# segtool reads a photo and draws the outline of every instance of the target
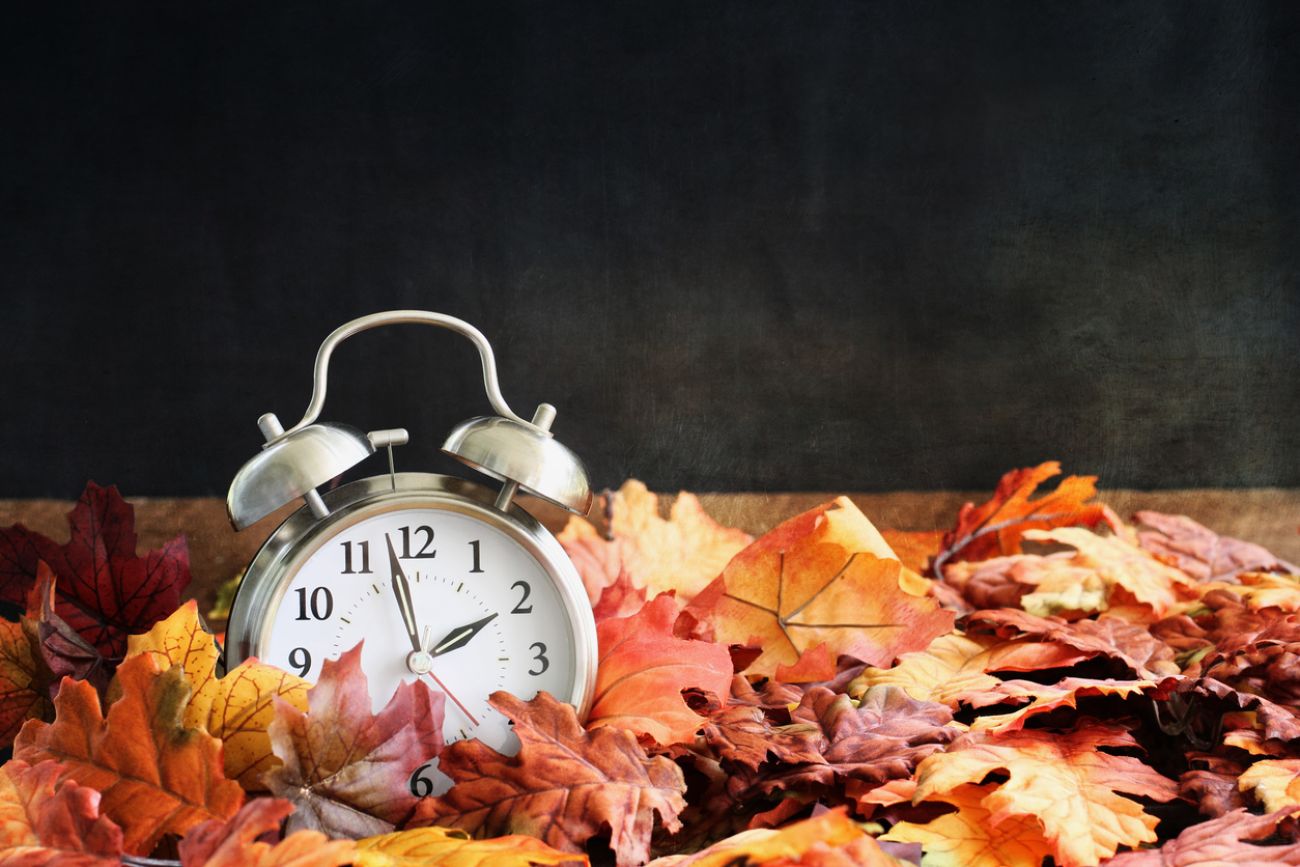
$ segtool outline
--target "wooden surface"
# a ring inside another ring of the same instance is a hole
[[[139,548],[157,548],[163,541],[183,533],[188,539],[194,579],[189,591],[207,610],[219,585],[245,567],[266,537],[292,509],[286,508],[241,533],[234,532],[227,521],[223,501],[215,498],[135,499]],[[1300,489],[1261,488],[1233,490],[1104,491],[1099,498],[1127,518],[1139,508],[1186,514],[1221,533],[1258,542],[1289,561],[1300,562]],[[898,492],[849,495],[879,527],[912,530],[950,527],[962,502],[987,497],[989,492]],[[706,509],[721,522],[756,534],[834,495],[825,493],[701,494]],[[0,526],[22,523],[61,542],[68,536],[64,516],[73,503],[53,500],[0,500]],[[520,502],[554,532],[564,525],[566,514],[534,499]],[[671,501],[670,495],[660,501],[665,510]]]

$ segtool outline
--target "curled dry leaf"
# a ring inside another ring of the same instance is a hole
[[[1046,685],[1026,680],[1014,680],[1002,682],[997,689],[1007,700],[1028,699],[1030,703],[1009,713],[980,716],[972,722],[971,729],[975,731],[1009,731],[1023,728],[1032,717],[1062,708],[1077,708],[1080,698],[1108,696],[1124,699],[1129,697],[1146,695],[1161,698],[1167,696],[1177,681],[1176,676],[1160,680],[1135,680],[1123,681],[1068,677],[1053,685]]]
[[[1068,646],[1023,639],[1004,641],[988,636],[973,639],[957,631],[935,639],[927,649],[904,654],[892,668],[869,668],[848,687],[850,695],[859,695],[871,687],[888,685],[900,687],[916,700],[938,702],[955,708],[962,703],[976,708],[1005,701],[1008,696],[998,688],[1002,681],[989,672],[1023,672],[1067,667],[1092,657],[1097,651],[1084,651]]]
[[[120,696],[103,715],[97,691],[87,683],[65,679],[55,701],[55,722],[28,721],[16,738],[14,757],[33,763],[52,759],[65,765],[64,777],[103,793],[101,810],[123,828],[127,853],[148,855],[164,834],[183,835],[189,828],[205,820],[230,818],[243,803],[243,791],[235,781],[224,778],[220,742],[203,731],[187,727],[183,721],[191,690],[178,667],[163,670],[154,659],[141,655],[121,664],[112,690]]]
[[[635,586],[646,588],[649,597],[673,591],[686,601],[717,576],[733,555],[753,541],[746,532],[719,524],[706,513],[696,496],[682,491],[673,502],[668,520],[660,517],[658,497],[637,480],[628,480],[618,491],[605,494],[611,540],[605,541],[587,521],[573,517],[558,538],[581,572],[593,604],[598,600],[602,589],[615,581],[625,568]]]
[[[995,793],[996,785],[963,784],[937,797],[937,801],[954,806],[956,811],[941,816],[927,823],[899,822],[880,838],[889,841],[920,843],[925,851],[924,865],[936,867],[1038,867],[1054,851],[1045,838],[1042,824],[1032,815],[1005,815],[994,812],[985,802]]]
[[[356,846],[350,841],[331,841],[323,834],[313,831],[298,831],[275,843],[259,842],[258,838],[271,832],[278,832],[282,822],[294,809],[288,801],[271,798],[257,798],[247,803],[227,822],[212,820],[194,827],[178,845],[181,867],[340,867],[354,863],[356,856]]]
[[[1087,503],[1096,493],[1096,476],[1068,476],[1053,490],[1035,499],[1030,499],[1043,482],[1061,473],[1059,462],[1051,461],[1034,467],[1009,471],[1001,478],[991,499],[979,505],[968,503],[961,508],[955,527],[943,537],[941,548],[933,562],[934,573],[942,578],[946,572],[945,563],[963,560],[983,560],[995,556],[1019,553],[1021,539],[1027,531],[1073,526],[1095,527],[1104,524],[1118,525],[1118,520],[1105,506]]]
[[[598,625],[599,662],[592,706],[587,722],[588,728],[612,725],[646,736],[663,745],[689,741],[705,720],[689,708],[682,697],[682,690],[696,688],[720,697],[727,696],[733,674],[730,653],[725,645],[673,637],[673,627],[680,610],[673,596],[663,594],[647,604],[634,616],[608,619]]]
[[[0,600],[21,606],[37,580],[38,564],[45,561],[57,577],[57,613],[107,660],[117,660],[124,654],[128,635],[145,630],[177,609],[190,578],[187,548],[183,536],[168,542],[163,548],[137,557],[133,508],[122,499],[116,487],[103,488],[90,481],[68,517],[71,539],[62,545],[19,524],[0,531]]]
[[[588,863],[586,856],[555,850],[534,837],[516,835],[480,840],[471,839],[465,831],[436,827],[424,827],[364,839],[357,842],[356,867],[502,867],[539,867],[543,865],[584,865]]]
[[[1114,659],[1124,664],[1136,677],[1145,678],[1178,673],[1179,667],[1173,662],[1174,654],[1170,647],[1143,628],[1120,619],[1104,615],[1094,620],[1088,619],[1070,622],[1058,617],[1041,617],[1013,609],[976,612],[962,621],[967,634],[972,636],[995,635],[1003,639],[1031,638],[1071,648],[1080,652]]]
[[[1199,582],[1216,581],[1232,581],[1243,572],[1300,572],[1300,568],[1284,561],[1259,545],[1218,534],[1186,516],[1139,510],[1133,518],[1139,523],[1138,542],[1142,547],[1170,563]]]
[[[51,698],[56,693],[62,678],[68,677],[89,682],[103,693],[111,676],[112,664],[57,613],[57,599],[55,591],[55,575],[43,561],[38,564],[36,584],[29,593],[27,611],[21,622],[23,631],[29,642],[36,665],[34,686],[39,683]]]
[[[1269,813],[1289,808],[1291,812],[1300,812],[1300,759],[1260,760],[1242,773],[1237,781],[1240,792],[1251,792]]]
[[[670,833],[680,828],[679,814],[685,807],[685,783],[681,770],[666,757],[649,758],[631,733],[610,726],[585,732],[572,708],[543,692],[528,703],[500,691],[491,697],[492,705],[513,721],[521,746],[518,755],[510,758],[473,739],[450,744],[440,758],[440,769],[456,783],[446,794],[420,802],[413,825],[441,825],[461,828],[481,837],[520,834],[535,836],[561,851],[581,853],[589,840],[608,827],[611,845],[619,864],[638,864],[647,860],[656,817]]]
[[[20,624],[0,619],[0,749],[8,748],[25,719],[44,717],[50,708],[46,691],[38,678],[37,662],[32,652],[31,643]]]
[[[1273,865],[1300,865],[1300,842],[1285,842],[1272,845],[1257,845],[1249,841],[1263,840],[1273,835],[1279,823],[1286,815],[1286,811],[1263,816],[1253,815],[1242,809],[1230,812],[1216,819],[1191,826],[1174,839],[1158,849],[1124,853],[1105,862],[1105,867],[1217,867],[1221,865],[1235,865],[1239,867],[1269,867]]]
[[[747,670],[755,675],[774,675],[778,665],[794,665],[804,652],[823,642],[831,653],[849,655],[876,665],[888,664],[899,654],[924,648],[932,639],[951,630],[953,615],[928,595],[929,582],[902,567],[874,527],[849,499],[841,497],[782,523],[733,558],[721,575],[695,598],[688,611],[711,626],[717,640],[725,643],[758,644],[763,652]]]
[[[31,865],[63,865],[67,867],[106,867],[119,864],[123,850],[123,831],[109,818],[100,814],[100,793],[65,777],[65,768],[53,761],[45,761],[33,766],[21,760],[11,760],[0,769],[0,864]]]
[[[815,817],[791,824],[779,830],[762,829],[746,831],[723,840],[704,850],[690,855],[664,857],[651,862],[647,867],[740,867],[766,865],[806,864],[827,867],[901,867],[901,863],[889,855],[859,826],[848,818],[843,810],[832,810]]]
[[[268,729],[273,752],[282,764],[265,775],[266,786],[273,794],[287,799],[296,808],[287,825],[291,831],[302,828],[320,831],[328,835],[357,838],[390,831],[410,817],[419,799],[410,793],[408,779],[418,766],[441,752],[445,697],[419,681],[400,684],[389,703],[374,715],[367,680],[361,666],[362,645],[358,645],[335,660],[325,660],[318,682],[307,691],[307,712],[280,698],[274,701],[275,717]]]
[[[1179,796],[1197,805],[1199,812],[1208,817],[1215,818],[1231,811],[1245,806],[1237,781],[1245,767],[1233,760],[1210,754],[1190,754],[1187,759],[1194,767],[1181,775],[1179,779]]]
[[[279,763],[272,751],[268,728],[275,715],[274,702],[281,699],[301,712],[307,711],[308,681],[253,659],[248,659],[223,677],[217,675],[219,652],[212,635],[203,629],[197,614],[197,603],[191,600],[146,633],[133,636],[128,640],[128,656],[149,655],[162,667],[180,666],[193,692],[184,716],[185,726],[203,729],[223,741],[225,774],[250,791],[263,789],[262,775]]]
[[[1139,804],[1118,794],[1124,792],[1162,801],[1172,800],[1178,793],[1176,784],[1136,758],[1102,752],[1103,747],[1136,748],[1132,735],[1119,725],[1083,722],[1072,732],[1060,734],[1037,729],[968,735],[942,753],[927,758],[918,768],[916,802],[951,793],[961,785],[981,783],[989,773],[1002,773],[1009,777],[985,795],[980,804],[996,816],[1036,817],[1055,859],[1063,867],[1082,867],[1114,854],[1119,847],[1155,842],[1157,820]]]

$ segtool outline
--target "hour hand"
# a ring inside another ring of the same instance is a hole
[[[454,628],[428,651],[431,656],[437,656],[461,648],[470,642],[476,634],[497,616],[496,612],[472,623]]]

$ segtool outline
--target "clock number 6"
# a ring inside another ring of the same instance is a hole
[[[409,787],[412,797],[423,798],[432,794],[435,788],[434,780],[425,774],[433,769],[433,763],[427,763],[420,766],[411,777],[409,781]]]
[[[535,642],[529,647],[537,654],[532,658],[541,664],[541,668],[537,670],[529,669],[528,673],[533,676],[539,676],[547,671],[549,667],[549,660],[546,655],[547,649],[546,645],[541,642]]]

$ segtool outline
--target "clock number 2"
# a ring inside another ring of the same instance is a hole
[[[546,645],[541,642],[535,642],[530,647],[536,654],[533,658],[536,662],[540,663],[540,668],[536,670],[530,668],[528,673],[533,676],[540,676],[548,670],[549,666],[549,660],[546,655],[547,649]]]
[[[531,591],[531,587],[526,581],[520,580],[515,582],[511,585],[511,589],[522,589],[522,594],[520,600],[512,609],[510,613],[515,614],[529,614],[533,612],[533,605],[527,604]]]
[[[331,592],[328,587],[321,586],[313,589],[309,598],[306,588],[298,588],[294,591],[298,594],[299,611],[296,619],[300,621],[309,620],[308,611],[315,620],[327,620],[332,614],[334,603]]]

